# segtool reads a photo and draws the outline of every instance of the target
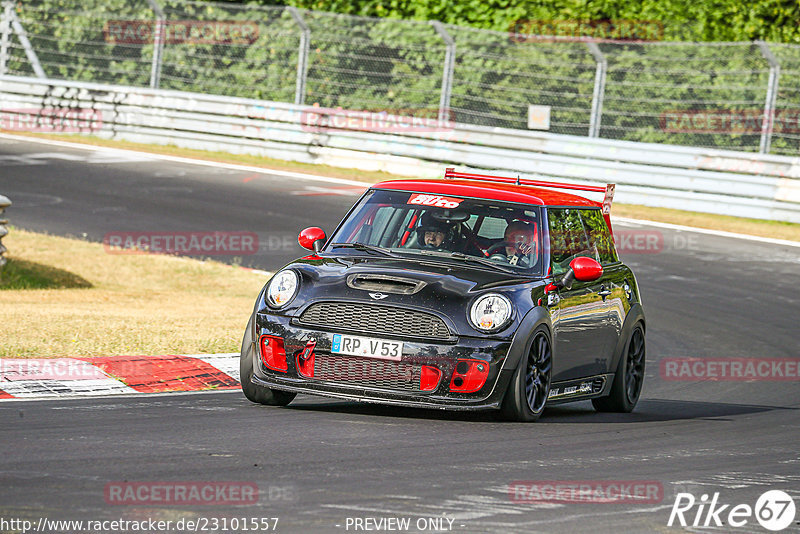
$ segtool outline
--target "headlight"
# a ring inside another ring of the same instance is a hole
[[[510,300],[505,296],[495,293],[490,293],[480,297],[475,301],[470,310],[470,318],[473,325],[479,330],[486,332],[490,332],[499,330],[509,322],[512,314],[512,306]]]
[[[276,274],[269,283],[266,294],[267,298],[267,304],[274,308],[279,308],[287,304],[295,295],[297,291],[299,283],[298,275],[292,270],[285,270]]]

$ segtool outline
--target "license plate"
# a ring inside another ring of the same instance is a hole
[[[331,353],[357,356],[398,361],[401,360],[403,348],[403,342],[385,340],[355,336],[338,334],[334,334],[331,349]]]

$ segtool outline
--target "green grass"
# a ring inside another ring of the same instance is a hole
[[[11,258],[0,272],[0,290],[58,289],[91,288],[92,284],[80,276],[59,268],[22,259]]]

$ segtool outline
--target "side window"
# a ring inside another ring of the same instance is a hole
[[[550,252],[553,274],[559,274],[566,271],[573,258],[580,256],[593,256],[588,237],[584,229],[578,209],[549,209],[548,214],[550,241]]]
[[[596,258],[600,263],[604,265],[617,262],[618,260],[611,235],[607,224],[600,210],[589,210],[585,209],[580,211],[584,227],[588,236],[590,248],[595,252]]]
[[[387,239],[391,242],[391,220],[396,217],[401,216],[392,206],[379,206],[369,215],[363,223],[356,236],[353,240],[362,242],[373,245],[389,246],[393,243],[387,243]]]

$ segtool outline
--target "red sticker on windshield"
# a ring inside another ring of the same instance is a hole
[[[456,208],[464,200],[462,199],[429,194],[412,194],[408,202],[410,204],[446,208]]]

